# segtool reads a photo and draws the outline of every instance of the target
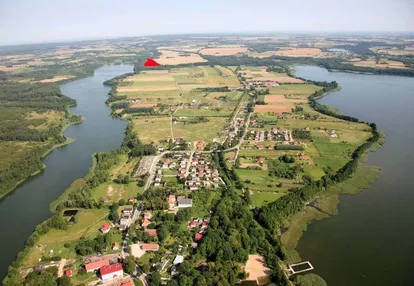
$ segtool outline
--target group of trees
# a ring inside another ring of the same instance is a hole
[[[268,170],[268,175],[273,177],[273,176],[281,178],[290,179],[295,179],[301,171],[301,167],[299,165],[295,165],[291,166],[285,163],[281,160],[277,160],[269,159],[267,160]],[[284,159],[290,162],[291,161],[288,157]]]
[[[81,237],[81,238],[77,243],[75,247],[75,249],[76,253],[83,256],[88,255],[90,255],[96,253],[102,253],[107,249],[111,247],[113,241],[112,240],[112,235],[110,231],[109,233],[103,234],[98,234],[98,236],[93,239]]]
[[[292,137],[296,139],[308,140],[311,141],[312,139],[311,132],[306,130],[298,129],[293,129],[292,132]]]
[[[49,286],[68,286],[72,285],[71,280],[71,278],[65,275],[59,278],[57,276],[58,268],[55,266],[47,268],[41,271],[33,271],[31,272],[26,276],[23,284],[26,286],[36,286],[40,285]]]

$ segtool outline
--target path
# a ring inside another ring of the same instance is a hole
[[[59,263],[58,270],[58,278],[63,276],[63,269],[66,264],[66,259],[64,258],[62,258]]]

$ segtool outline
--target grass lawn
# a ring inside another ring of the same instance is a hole
[[[111,204],[114,202],[118,202],[121,199],[127,200],[131,197],[135,197],[142,192],[142,187],[137,186],[136,182],[131,182],[128,184],[118,184],[111,182],[106,182],[91,190],[91,195],[94,200],[97,201],[101,198],[104,198],[105,202]]]
[[[286,192],[290,188],[296,187],[300,187],[301,185],[292,183],[294,182],[290,180],[273,177],[268,176],[268,172],[263,170],[236,169],[236,172],[240,179],[243,183],[249,190],[258,191]],[[282,187],[277,187],[278,183],[282,183]],[[245,180],[248,180],[252,183],[246,183]]]
[[[304,165],[304,173],[309,176],[314,180],[319,180],[323,175],[324,177],[325,173],[322,169],[322,168],[315,166],[308,165]]]
[[[215,117],[211,117],[208,122],[204,122],[195,124],[188,124],[178,123],[173,125],[174,135],[176,137],[181,137],[189,141],[194,141],[203,140],[207,142],[211,142],[214,138],[218,138],[227,124],[229,119],[225,118]]]
[[[354,145],[342,143],[315,143],[315,145],[321,155],[321,156],[332,155],[340,155],[345,156],[350,155],[350,153],[357,147]]]
[[[335,156],[331,155],[328,157],[318,157],[313,159],[316,165],[317,166],[321,168],[327,167],[330,168],[335,171],[339,169],[345,165],[350,159],[346,158],[342,156]]]
[[[49,231],[46,235],[43,235],[40,239],[38,243],[41,244],[47,244],[54,243],[71,241],[79,239],[80,237],[91,229],[95,229],[97,234],[101,225],[108,222],[107,217],[109,212],[108,209],[95,209],[87,210],[81,209],[77,215],[77,223],[70,225],[67,230],[58,230],[54,229]]]
[[[354,194],[358,193],[362,190],[367,188],[369,185],[371,183],[377,179],[379,175],[379,168],[370,166],[363,166],[359,165],[357,170],[355,174],[350,178],[330,188],[329,190],[336,192],[340,194]]]
[[[234,111],[235,105],[225,104],[221,107],[202,107],[198,109],[181,108],[173,115],[175,116],[192,117],[200,116],[211,117],[230,117]]]
[[[253,207],[261,207],[276,200],[285,195],[285,193],[267,192],[257,192],[251,195],[250,196],[251,202]]]
[[[170,117],[136,117],[132,120],[133,124],[134,130],[137,134],[140,140],[141,140],[145,143],[149,143],[154,142],[154,144],[158,144],[160,140],[165,140],[171,138],[170,129]]]

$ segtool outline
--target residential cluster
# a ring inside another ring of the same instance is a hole
[[[241,134],[242,134],[245,123],[245,119],[243,118],[238,117],[235,121],[230,124],[227,130],[228,136],[227,142],[229,147],[233,147],[234,146],[239,142],[238,138],[242,136]]]
[[[184,174],[186,179],[185,184],[190,191],[195,191],[202,187],[211,187],[218,188],[220,181],[220,176],[217,167],[213,166],[208,155],[197,152],[195,152],[191,160],[190,165],[188,169],[188,174]],[[182,170],[180,170],[179,177],[182,178]]]

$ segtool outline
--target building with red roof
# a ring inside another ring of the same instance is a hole
[[[263,164],[265,159],[264,157],[260,157],[257,162],[260,164]]]
[[[105,260],[101,260],[94,262],[85,264],[85,268],[87,272],[92,272],[104,266],[106,266],[110,265],[109,260],[107,259],[103,259]]]
[[[158,251],[159,249],[159,245],[154,243],[145,244],[143,243],[144,244],[140,244],[142,250],[149,251]]]
[[[100,269],[100,274],[103,281],[104,282],[105,282],[118,278],[123,277],[123,268],[122,264],[118,263],[116,264],[108,265],[106,266],[102,266]]]
[[[151,224],[151,221],[145,218],[143,219],[142,220],[142,224],[141,225],[142,227],[146,227]]]
[[[134,286],[134,285],[132,281],[125,281],[127,282],[123,282],[120,286]]]
[[[156,237],[157,235],[157,230],[155,229],[147,229],[147,228],[143,231],[146,233],[150,236],[152,237]]]
[[[195,240],[201,240],[203,238],[203,234],[199,233],[196,233],[195,236]]]
[[[71,269],[66,269],[64,273],[65,273],[66,276],[71,277],[73,273]]]
[[[104,224],[103,224],[100,229],[103,234],[104,232],[104,234],[109,232],[111,228],[110,224],[108,223]]]

